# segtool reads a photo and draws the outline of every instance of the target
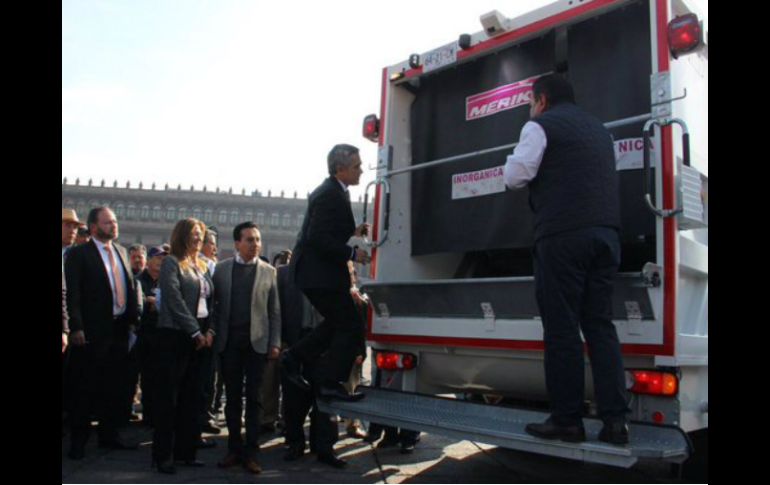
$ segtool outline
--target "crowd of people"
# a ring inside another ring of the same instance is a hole
[[[285,435],[285,461],[303,457],[308,443],[303,426],[310,412],[310,449],[322,463],[341,468],[347,464],[333,452],[338,436],[338,418],[318,411],[317,399],[359,399],[364,396],[355,389],[361,379],[365,355],[364,322],[368,299],[357,290],[354,262],[367,263],[370,256],[360,248],[346,246],[352,235],[366,235],[368,225],[355,227],[346,186],[357,184],[361,173],[357,148],[339,144],[329,155],[330,178],[310,196],[308,212],[295,249],[280,251],[270,263],[262,254],[261,228],[247,220],[233,229],[234,257],[218,261],[217,230],[192,217],[178,221],[171,232],[168,244],[148,248],[135,243],[127,249],[118,243],[119,223],[110,207],[93,207],[83,222],[73,209],[62,208],[62,361],[64,434],[69,433],[69,459],[83,459],[93,420],[97,420],[98,447],[130,450],[139,447],[127,439],[123,430],[132,420],[153,428],[151,465],[162,473],[175,473],[177,466],[203,467],[196,450],[217,445],[203,434],[221,434],[216,419],[225,399],[224,414],[228,433],[227,449],[218,465],[224,468],[240,466],[255,474],[261,472],[259,436],[280,431]],[[380,436],[366,433],[358,420],[346,421],[347,435],[372,442]],[[134,412],[137,397],[141,398],[141,416]],[[327,257],[328,250],[335,253],[332,262]]]

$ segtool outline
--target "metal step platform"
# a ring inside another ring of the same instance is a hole
[[[441,397],[360,386],[357,390],[366,394],[365,398],[357,402],[349,402],[334,400],[327,402],[319,400],[318,405],[322,412],[394,426],[495,445],[502,447],[587,462],[604,464],[626,468],[631,467],[640,458],[660,459],[674,463],[680,463],[687,459],[691,452],[691,445],[688,437],[681,429],[671,426],[659,426],[642,423],[630,423],[630,443],[625,446],[617,446],[598,441],[597,437],[603,423],[597,419],[584,419],[587,441],[582,443],[569,443],[558,440],[545,440],[531,436],[524,431],[526,424],[545,421],[549,414],[544,412],[489,405]]]

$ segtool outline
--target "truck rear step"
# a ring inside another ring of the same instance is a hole
[[[629,468],[640,458],[649,458],[681,463],[690,455],[691,447],[688,437],[680,428],[637,423],[630,424],[630,443],[626,446],[616,446],[598,441],[597,437],[602,425],[599,419],[584,419],[587,441],[582,443],[569,443],[557,440],[544,440],[531,436],[524,431],[526,424],[533,422],[543,422],[549,415],[544,412],[480,404],[440,397],[382,389],[359,387],[358,390],[366,393],[366,398],[357,402],[346,402],[335,400],[329,402],[317,401],[322,412],[443,435],[465,440],[477,441],[502,447],[564,458]]]

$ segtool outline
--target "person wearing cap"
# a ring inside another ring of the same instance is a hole
[[[169,253],[165,248],[158,246],[149,249],[147,256],[147,264],[145,270],[139,275],[138,280],[140,284],[144,301],[143,310],[138,331],[137,350],[139,358],[141,381],[142,422],[146,425],[152,426],[153,420],[154,381],[157,371],[152,364],[158,360],[152,358],[157,349],[158,302],[160,269],[163,260]]]
[[[114,241],[118,236],[118,224],[113,212],[108,207],[97,207],[90,211],[87,222],[93,237],[89,243],[73,247],[68,251],[65,263],[65,272],[67,291],[67,306],[70,318],[70,353],[72,405],[70,414],[71,434],[71,448],[68,455],[71,459],[82,459],[90,431],[90,419],[94,410],[99,422],[99,447],[113,449],[136,449],[136,444],[127,442],[119,436],[119,429],[126,360],[129,344],[129,327],[137,323],[139,310],[135,282],[130,270],[126,250]]]
[[[83,227],[86,225],[79,220],[74,209],[62,208],[62,258],[64,258],[67,251],[72,247],[76,240],[77,233],[79,227]]]

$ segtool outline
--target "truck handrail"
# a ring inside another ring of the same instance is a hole
[[[683,130],[682,140],[683,144],[683,165],[690,167],[689,133],[687,125],[683,120],[676,118],[668,118],[670,119],[656,120],[652,119],[646,122],[643,129],[643,185],[644,199],[648,208],[657,216],[663,218],[669,218],[683,212],[683,207],[665,210],[666,209],[658,209],[651,199],[650,186],[655,186],[650,181],[651,177],[650,160],[650,139],[654,134],[655,126],[663,127],[672,124],[679,124]]]
[[[400,169],[388,171],[381,176],[381,178],[387,178],[392,176],[424,169],[469,158],[475,156],[513,148],[517,146],[518,142],[509,144],[444,158]],[[652,114],[648,113],[642,115],[618,120],[603,124],[607,129],[611,129],[636,123],[649,120]]]
[[[383,185],[385,189],[385,208],[384,212],[385,216],[382,233],[382,237],[377,241],[369,241],[365,239],[365,243],[369,246],[373,248],[381,246],[388,239],[389,223],[390,189],[390,184],[386,178],[379,177],[368,184],[365,191],[364,196],[363,219],[363,223],[367,223],[368,201],[368,196],[369,188],[373,185]],[[373,217],[377,217],[376,213]]]

